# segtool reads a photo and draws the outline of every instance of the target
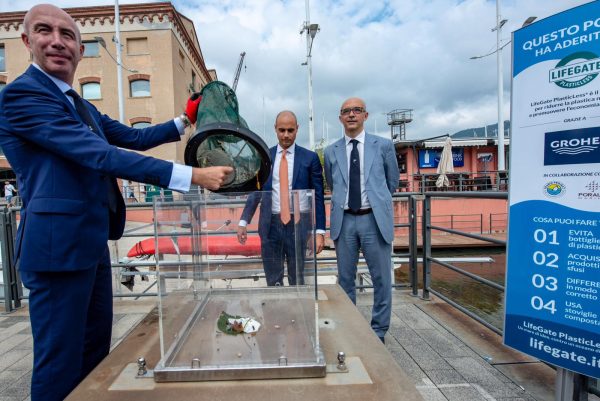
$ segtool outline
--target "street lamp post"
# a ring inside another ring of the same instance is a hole
[[[123,89],[122,75],[121,64],[121,55],[120,32],[120,20],[119,5],[118,0],[115,0],[115,37],[116,51],[117,73],[118,96],[119,121],[124,124],[124,112]]]
[[[311,58],[312,44],[317,32],[319,31],[319,24],[310,24],[310,13],[309,0],[306,0],[305,4],[306,8],[306,20],[300,33],[302,34],[306,31],[307,47],[307,52],[306,61],[301,65],[306,65],[308,68],[308,95],[309,117],[309,139],[310,149],[314,149],[315,144],[314,135],[313,101],[312,86],[312,67]]]
[[[505,170],[505,159],[504,136],[503,98],[503,79],[502,56],[502,49],[500,46],[502,27],[507,20],[501,20],[500,9],[500,0],[496,0],[496,18],[497,50],[497,66],[498,88],[498,132],[497,136],[498,140],[498,170],[502,171]]]
[[[471,57],[471,59],[477,59],[486,57],[492,54],[496,53],[497,57],[498,103],[498,109],[497,138],[498,142],[497,146],[498,158],[498,170],[502,171],[506,169],[505,162],[504,120],[503,115],[503,78],[502,55],[502,49],[511,42],[509,41],[501,47],[501,34],[502,28],[507,21],[506,19],[501,19],[500,10],[500,0],[496,0],[496,25],[491,31],[496,31],[497,37],[497,45],[494,51],[484,55]],[[534,16],[530,16],[523,23],[522,28],[532,23],[537,18]]]

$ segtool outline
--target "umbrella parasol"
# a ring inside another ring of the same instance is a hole
[[[449,187],[449,180],[446,174],[454,172],[453,164],[452,147],[452,141],[450,137],[447,137],[441,154],[440,161],[437,168],[437,172],[439,176],[436,182],[436,187],[440,188],[444,186]]]

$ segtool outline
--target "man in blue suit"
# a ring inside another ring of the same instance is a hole
[[[369,118],[364,101],[358,98],[350,98],[343,103],[339,118],[345,130],[345,136],[325,149],[325,177],[332,191],[330,218],[330,235],[335,244],[337,259],[339,283],[353,302],[356,303],[355,279],[360,248],[365,257],[374,287],[374,303],[372,314],[371,326],[382,342],[389,327],[391,314],[391,253],[394,234],[394,219],[392,196],[399,184],[399,171],[393,143],[387,139],[365,133],[364,122]]]
[[[112,291],[110,262],[107,240],[121,238],[125,223],[125,207],[114,176],[186,192],[193,183],[216,190],[231,171],[230,167],[217,167],[210,169],[196,169],[148,157],[121,149],[145,150],[163,143],[177,141],[189,122],[185,115],[163,124],[141,130],[130,128],[100,114],[95,107],[81,98],[71,87],[76,69],[84,50],[79,30],[71,17],[59,8],[45,4],[33,7],[25,16],[22,40],[32,56],[33,65],[0,92],[0,145],[17,176],[22,200],[21,218],[17,236],[15,253],[23,283],[29,290],[29,308],[34,344],[34,363],[31,393],[31,401],[60,401],[109,353],[112,319]],[[197,106],[192,101],[188,111],[195,121]]]
[[[321,252],[324,243],[325,225],[325,213],[322,168],[319,158],[316,153],[294,144],[298,129],[297,118],[292,111],[282,111],[276,116],[275,129],[278,140],[278,145],[270,149],[272,164],[271,173],[264,187],[264,191],[273,191],[250,195],[242,214],[238,228],[238,239],[243,245],[247,238],[247,225],[251,220],[259,204],[261,205],[258,230],[261,241],[261,252],[266,279],[269,286],[283,285],[284,269],[284,262],[287,262],[288,279],[289,285],[304,284],[304,258],[307,244],[312,242],[313,215],[305,213],[313,199],[301,196],[299,216],[297,211],[291,211],[289,190],[314,189],[315,218],[316,222],[315,254]],[[300,225],[295,235],[295,223]],[[298,267],[295,259],[299,261]]]

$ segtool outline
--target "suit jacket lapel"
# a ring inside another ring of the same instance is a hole
[[[79,121],[86,125],[86,123],[79,114],[72,103],[68,99],[66,94],[62,92],[60,88],[43,73],[33,66],[29,66],[27,73],[37,80],[54,94],[58,100],[64,103],[69,109],[72,115]],[[94,117],[90,109],[86,103],[85,107],[87,108],[95,126],[97,132],[93,131],[95,133],[106,140],[101,127]]]
[[[338,140],[334,145],[334,154],[337,160],[337,164],[339,167],[346,186],[348,185],[348,164],[347,159],[345,138]]]
[[[295,148],[294,162],[293,169],[292,185],[292,189],[296,189],[296,180],[300,169],[301,159],[301,153],[302,151],[298,145],[296,145]]]
[[[268,191],[272,190],[273,175],[273,171],[276,155],[277,146],[270,148],[271,165],[270,174],[267,181],[264,186],[263,190]]]
[[[57,99],[67,105],[73,116],[80,120],[81,120],[73,104],[67,99],[67,95],[64,94],[57,85],[53,82],[45,75],[35,67],[31,65],[28,69],[26,73],[31,76],[38,81],[55,95]]]
[[[363,150],[364,152],[364,179],[366,184],[368,178],[371,167],[373,163],[374,157],[374,150],[376,146],[377,141],[377,137],[367,134],[365,136],[365,145]]]

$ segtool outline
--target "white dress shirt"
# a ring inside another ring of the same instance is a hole
[[[280,182],[279,171],[283,152],[286,151],[286,156],[288,168],[288,191],[292,191],[292,185],[294,166],[295,144],[293,144],[285,151],[278,143],[277,147],[275,160],[273,165],[272,184],[272,214],[279,214],[281,209],[280,204]],[[290,199],[291,204],[292,199]]]
[[[360,165],[360,175],[361,197],[361,209],[366,209],[371,207],[368,199],[365,186],[364,163],[364,147],[365,139],[366,135],[364,129],[359,135],[354,138],[351,138],[346,135],[345,136],[346,147],[348,179],[350,175],[350,157],[353,146],[350,141],[354,139],[358,141],[357,147],[358,149]],[[348,189],[344,205],[344,209],[349,209],[348,203],[349,195],[349,187]]]
[[[288,191],[292,191],[292,186],[294,166],[295,148],[296,146],[294,142],[286,151],[278,144],[276,151],[275,160],[273,164],[272,175],[272,214],[279,214],[281,210],[280,203],[280,183],[279,170],[281,162],[282,152],[287,151],[286,155],[288,167]],[[307,211],[310,209],[309,204],[309,200],[307,194],[301,194],[299,199],[300,211]],[[238,225],[242,227],[246,227],[248,223],[243,219],[239,221]],[[326,231],[317,229],[315,233],[324,235]],[[290,198],[290,209],[293,209],[292,203],[294,199]]]

